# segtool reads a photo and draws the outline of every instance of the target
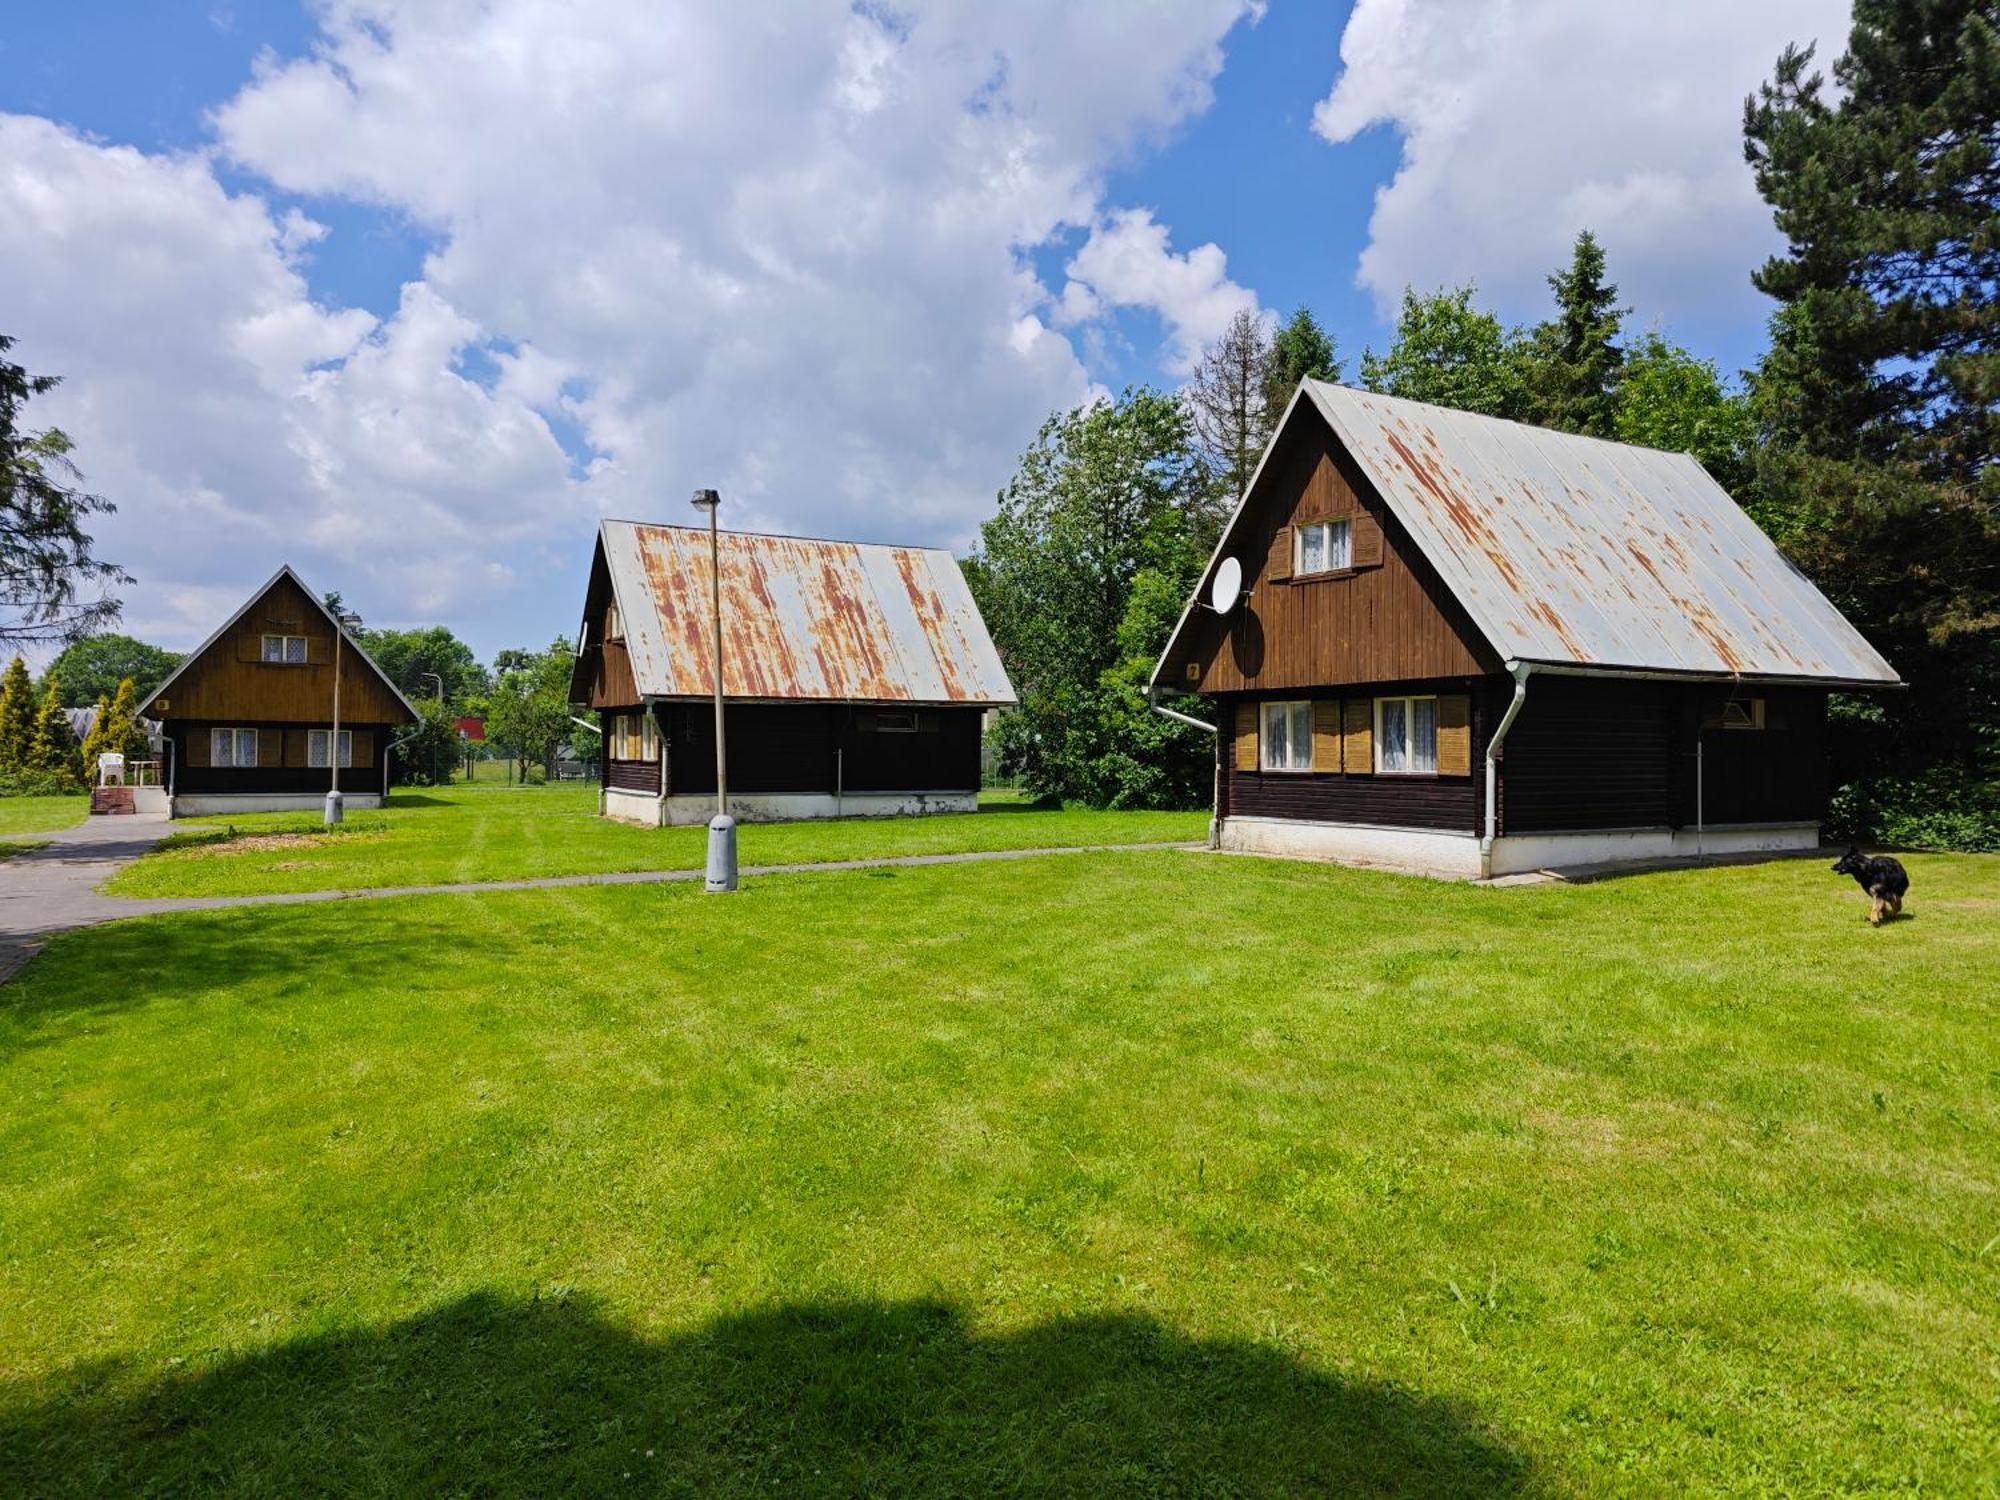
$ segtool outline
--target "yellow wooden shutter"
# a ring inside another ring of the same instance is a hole
[[[1258,720],[1260,707],[1254,703],[1242,703],[1237,707],[1235,742],[1235,766],[1238,771],[1255,771],[1259,769]]]
[[[308,765],[307,748],[307,730],[292,729],[283,731],[283,765],[290,768],[304,768]]]
[[[1350,539],[1352,566],[1357,569],[1382,565],[1384,552],[1383,532],[1379,520],[1371,514],[1362,511],[1352,518]]]
[[[257,765],[261,768],[275,768],[282,764],[282,731],[267,728],[256,731]]]
[[[1373,703],[1371,699],[1347,699],[1343,705],[1343,767],[1350,774],[1365,774],[1373,772],[1372,725],[1373,721]]]
[[[1272,542],[1265,572],[1266,581],[1287,581],[1293,574],[1293,527],[1281,526],[1277,531]]]
[[[357,729],[351,732],[350,754],[352,766],[359,768],[372,766],[374,756],[374,731]]]
[[[1316,700],[1312,707],[1312,771],[1317,772],[1338,772],[1341,768],[1341,707],[1338,700]]]
[[[186,730],[183,742],[185,748],[187,765],[194,767],[207,767],[211,765],[211,729],[204,727]]]
[[[1471,746],[1470,699],[1467,694],[1440,695],[1437,701],[1436,768],[1439,775],[1466,776],[1471,774]]]

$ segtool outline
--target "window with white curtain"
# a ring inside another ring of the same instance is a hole
[[[1310,771],[1312,766],[1312,705],[1309,701],[1265,702],[1262,707],[1261,746],[1261,765],[1265,771]]]
[[[306,638],[302,636],[266,634],[262,639],[262,661],[268,664],[305,664],[309,658]]]
[[[1294,528],[1298,543],[1294,575],[1301,575],[1342,570],[1352,567],[1351,523],[1347,520],[1330,520],[1305,524]]]
[[[258,731],[250,728],[217,728],[211,730],[211,745],[210,762],[212,766],[224,768],[255,768],[258,763]]]
[[[1434,696],[1381,698],[1376,700],[1375,742],[1377,771],[1384,774],[1437,774],[1437,700]]]
[[[329,753],[331,730],[313,729],[308,731],[307,758],[309,767],[322,769],[329,768]],[[352,764],[352,731],[340,730],[339,735],[339,768],[349,768]]]

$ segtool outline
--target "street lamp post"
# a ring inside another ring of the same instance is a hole
[[[361,619],[357,614],[337,609],[332,615],[336,626],[332,704],[332,726],[329,738],[328,755],[330,767],[330,787],[324,803],[324,823],[329,826],[342,823],[344,817],[344,803],[339,787],[340,749],[340,701],[342,646],[348,630],[360,628]]]
[[[711,569],[711,626],[716,755],[716,812],[709,823],[705,888],[710,893],[734,891],[738,885],[736,825],[727,808],[723,668],[720,593],[718,513],[720,496],[713,488],[695,491],[691,503],[707,513],[710,535]]]
[[[437,700],[441,714],[444,706],[444,686],[441,674],[434,672],[424,672],[419,674],[420,678],[429,678],[437,684]],[[439,758],[437,741],[433,738],[433,786],[439,785]]]

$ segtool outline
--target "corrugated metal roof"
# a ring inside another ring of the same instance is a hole
[[[725,695],[743,699],[1003,705],[1017,701],[956,560],[944,550],[854,543],[724,531],[719,535]],[[700,698],[712,693],[710,543],[707,529],[607,520],[599,532],[639,693],[647,697]]]
[[[1896,673],[1693,457],[1550,430],[1310,380],[1296,396],[1280,433],[1307,401],[1318,410],[1498,655],[1517,661],[1718,676],[1803,678],[1856,683],[1896,683]]]

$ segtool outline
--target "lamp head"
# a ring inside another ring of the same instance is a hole
[[[698,509],[712,512],[719,506],[720,498],[717,490],[704,488],[696,490],[693,495],[691,503]]]

